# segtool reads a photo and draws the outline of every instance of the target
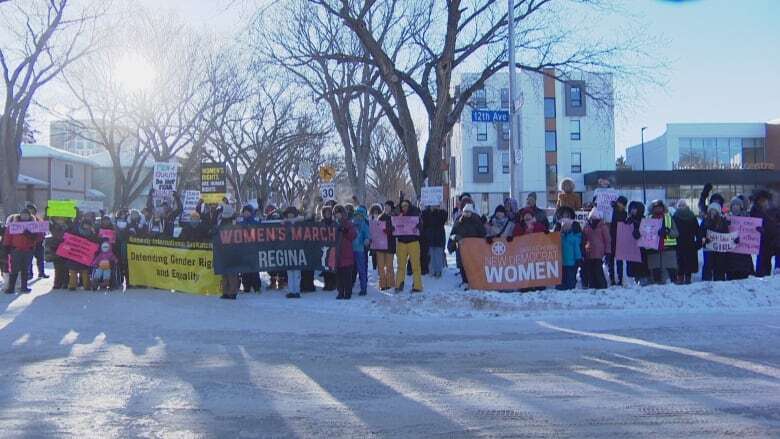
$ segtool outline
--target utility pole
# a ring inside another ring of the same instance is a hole
[[[510,132],[510,198],[519,199],[522,189],[522,177],[517,175],[517,170],[522,168],[517,161],[522,161],[522,149],[521,138],[519,130],[520,124],[518,108],[516,108],[517,96],[515,51],[514,30],[514,0],[508,0],[508,47],[509,79],[510,106],[509,110]]]
[[[644,133],[647,128],[646,126],[641,128],[641,143],[642,165],[642,182],[643,200],[643,204],[647,205],[646,186],[646,180],[645,157]]]

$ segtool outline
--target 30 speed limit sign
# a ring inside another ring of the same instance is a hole
[[[321,197],[324,201],[335,200],[335,183],[322,183],[319,187]]]

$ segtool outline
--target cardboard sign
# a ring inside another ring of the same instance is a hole
[[[98,234],[101,239],[108,239],[108,240],[111,244],[115,244],[116,242],[116,233],[114,230],[108,229],[100,229]]]
[[[616,201],[619,196],[619,192],[615,189],[607,188],[597,188],[594,192],[596,199],[596,208],[602,215],[602,220],[607,223],[611,223],[613,212],[612,202]]]
[[[637,242],[639,247],[657,250],[659,248],[660,240],[658,233],[662,225],[662,219],[645,218],[641,220],[640,231],[641,237]]]
[[[200,199],[200,191],[194,190],[186,190],[183,195],[182,202],[182,221],[187,222],[191,221],[191,215],[196,210],[197,204]]]
[[[534,233],[514,238],[512,242],[502,240],[494,240],[492,244],[487,244],[485,240],[480,238],[466,238],[461,241],[461,259],[469,281],[470,288],[480,290],[515,290],[526,288],[557,285],[561,283],[562,273],[562,259],[560,233]]]
[[[421,204],[424,206],[441,206],[443,203],[444,195],[443,186],[433,186],[429,187],[421,187]]]
[[[717,252],[729,252],[735,249],[737,245],[735,242],[738,236],[738,232],[720,233],[709,230],[707,230],[707,241],[705,248],[710,251]]]
[[[29,221],[27,222],[12,222],[8,224],[8,228],[9,234],[15,235],[22,234],[26,231],[33,233],[39,234],[45,234],[49,232],[49,221]]]
[[[165,290],[207,295],[221,295],[221,277],[213,272],[213,257],[210,243],[186,242],[163,239],[146,239],[131,237],[128,242],[127,253],[129,276],[133,286],[145,286]]]
[[[370,233],[371,239],[371,250],[388,250],[388,239],[386,229],[386,225],[385,221],[371,220],[369,224]]]
[[[177,178],[177,166],[173,163],[161,163],[159,162],[154,164],[152,187],[154,190],[154,199],[161,201],[159,202],[172,200],[172,195],[176,188]]]
[[[616,246],[615,259],[620,260],[634,262],[641,262],[642,260],[641,250],[638,244],[638,240],[634,239],[633,232],[634,226],[631,224],[620,222],[617,226]]]
[[[46,213],[48,217],[76,218],[76,201],[72,200],[48,200]]]
[[[737,232],[740,240],[739,244],[733,249],[734,253],[758,255],[760,247],[761,233],[756,229],[762,226],[763,220],[759,218],[731,216],[729,230],[731,232]]]
[[[104,206],[102,201],[78,200],[76,204],[80,213],[86,213],[91,212],[97,214],[99,214],[101,210],[103,210]]]
[[[99,244],[93,242],[85,238],[68,233],[63,234],[63,241],[58,247],[56,253],[59,256],[65,258],[86,266],[90,266],[99,248]]]
[[[335,187],[335,183],[330,182],[328,183],[321,183],[319,186],[320,195],[324,201],[335,200],[335,194],[336,196]]]
[[[223,198],[226,197],[227,191],[226,168],[224,164],[216,163],[201,163],[201,196],[205,203],[212,204],[216,204],[221,203]]]
[[[396,236],[419,236],[419,217],[415,216],[393,216],[391,219],[394,230],[393,235]]]

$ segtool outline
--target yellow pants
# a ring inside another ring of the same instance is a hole
[[[398,265],[396,276],[396,287],[400,288],[406,277],[406,271],[407,259],[411,259],[411,263],[413,274],[413,289],[422,291],[422,285],[420,255],[420,246],[419,241],[415,241],[407,243],[400,242],[397,242],[396,250]]]
[[[89,270],[69,270],[68,288],[73,290],[77,288],[78,284],[79,277],[81,277],[81,281],[84,288],[86,290],[90,289],[90,281]]]
[[[377,268],[379,276],[379,289],[382,290],[388,289],[394,287],[394,272],[393,263],[394,255],[391,253],[378,251],[376,252],[377,264]]]

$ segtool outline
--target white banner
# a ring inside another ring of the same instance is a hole
[[[428,187],[421,187],[421,195],[420,199],[423,206],[439,206],[443,204],[444,192],[442,186],[432,186]]]

